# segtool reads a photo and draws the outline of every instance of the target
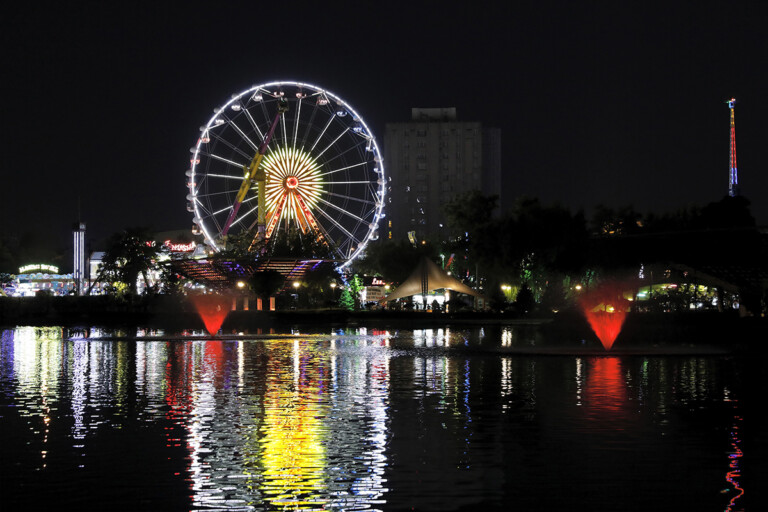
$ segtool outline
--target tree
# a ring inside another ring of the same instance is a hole
[[[2,287],[6,286],[10,284],[14,281],[14,276],[11,274],[3,272],[0,272],[0,287]]]
[[[594,232],[599,235],[625,235],[637,233],[642,227],[642,216],[631,206],[625,206],[617,210],[608,207],[600,203],[595,209],[592,221]]]
[[[474,190],[459,194],[445,204],[443,209],[446,216],[448,225],[454,233],[459,235],[468,232],[472,233],[480,226],[489,222],[494,211],[498,206],[499,195],[484,196],[479,190]]]
[[[285,282],[285,278],[280,272],[273,270],[266,270],[262,272],[255,272],[249,282],[250,288],[258,298],[267,299],[276,295],[282,288]]]
[[[535,303],[533,292],[527,284],[523,284],[523,285],[518,293],[516,298],[515,303],[517,309],[520,313],[525,314],[533,310]]]
[[[305,285],[308,299],[311,304],[316,304],[326,296],[331,288],[330,283],[337,282],[340,278],[339,274],[333,266],[326,264],[322,264],[308,271],[303,278],[303,284]]]
[[[357,272],[375,276],[381,276],[384,280],[398,284],[406,280],[424,255],[433,261],[437,260],[437,251],[434,245],[429,243],[413,245],[406,241],[395,242],[390,240],[383,240],[369,244],[366,248],[366,254],[363,258],[354,262],[354,267]]]
[[[355,310],[355,301],[352,296],[348,288],[345,287],[342,291],[340,297],[339,302],[339,306],[344,309],[351,311]]]
[[[269,256],[278,257],[312,258],[333,259],[333,249],[327,242],[320,238],[313,232],[304,233],[292,226],[288,231],[282,230],[276,231],[267,245],[266,252]]]
[[[755,227],[755,220],[751,213],[749,200],[742,196],[734,196],[736,197],[725,196],[720,201],[710,203],[703,208],[699,217],[695,222],[698,228],[713,229]]]
[[[167,265],[163,265],[160,270],[160,292],[171,295],[177,295],[183,292],[182,291],[184,280],[183,276],[175,272],[173,268]]]
[[[356,273],[350,280],[348,288],[353,300],[353,306],[355,310],[360,309],[360,299],[361,293],[363,289],[363,284],[362,280]]]
[[[130,228],[113,235],[110,239],[102,261],[97,281],[111,284],[118,283],[123,283],[128,294],[136,294],[138,279],[141,275],[149,288],[150,284],[148,273],[150,269],[154,268],[160,249],[153,243],[153,236],[147,228]]]
[[[254,233],[250,231],[246,230],[239,233],[229,234],[223,239],[224,249],[216,254],[215,258],[221,260],[234,260],[251,259],[260,253],[263,246],[263,242],[254,242]]]

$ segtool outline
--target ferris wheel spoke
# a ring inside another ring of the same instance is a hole
[[[340,152],[336,155],[326,161],[326,165],[331,162],[339,158],[343,158],[345,156],[350,152],[357,150],[359,151],[361,147],[366,146],[366,144],[363,140],[363,142],[359,142]],[[363,160],[367,163],[369,161]]]
[[[329,128],[335,117],[335,114],[332,114],[327,123],[324,127],[323,129],[316,139],[309,151],[311,154],[315,148],[320,141],[323,137],[327,130]]]
[[[335,181],[330,183],[330,185],[354,184],[367,184],[371,185],[376,184],[376,181]]]
[[[346,234],[349,240],[353,240],[357,243],[359,243],[359,240],[341,224],[335,219],[322,209],[317,209],[318,212],[324,217],[332,224],[345,234]]]
[[[312,127],[315,126],[315,119],[318,112],[318,106],[316,102],[313,106],[311,102],[309,102],[309,108],[311,108],[308,120],[304,123],[305,129],[302,134],[300,147],[303,149],[306,146],[308,138],[310,137]]]
[[[366,220],[328,201],[318,197],[318,201],[341,213],[346,216],[356,220],[361,223],[367,223]]]
[[[374,205],[377,204],[373,201],[349,195],[345,195],[327,191],[323,190],[319,193],[327,195],[340,198],[345,200],[349,200],[369,205]]]
[[[280,121],[282,132],[282,140],[285,145],[287,145],[289,140],[287,134],[287,123],[285,114],[280,115]]]
[[[339,140],[343,136],[349,131],[349,127],[346,127],[339,136],[335,139],[318,154],[315,158],[318,159]]]
[[[354,168],[367,165],[369,163],[365,161],[345,167],[319,174],[319,176],[325,176],[333,174]]]
[[[302,102],[302,98],[299,98],[297,102],[296,115],[294,121],[293,147],[295,149],[296,147],[298,134],[298,130],[300,118]]]
[[[237,218],[231,223],[230,227],[233,226],[237,225],[244,221],[247,217],[258,210],[258,204],[252,208],[248,210]],[[249,201],[247,200],[242,202],[242,204],[244,204]]]
[[[253,128],[255,129],[259,136],[259,139],[262,140],[264,139],[264,136],[258,125],[252,116],[249,110],[248,109],[244,109],[244,110],[246,117]]]
[[[255,144],[243,131],[234,121],[230,121],[230,124],[241,137],[254,151],[258,151],[258,145]]]
[[[219,178],[233,180],[240,182],[244,179],[243,178],[242,176],[229,175],[219,174],[214,174],[210,173],[205,175],[206,178]]]
[[[242,164],[233,160],[228,159],[213,153],[204,154],[211,158],[237,168],[242,172],[244,168],[244,164]],[[242,176],[240,176],[239,179],[242,179]],[[212,176],[209,173],[208,176]]]
[[[251,157],[233,144],[228,140],[221,136],[217,134],[212,134],[212,137],[229,148],[232,151],[236,153],[241,156],[248,161],[249,161]],[[214,153],[208,152],[200,152],[204,155],[210,156]]]
[[[216,200],[218,196],[223,196],[230,195],[236,193],[237,189],[230,189],[228,190],[202,193],[198,193],[196,197],[198,201],[202,201],[202,199],[211,200],[211,199]],[[217,199],[221,199],[220,197]]]

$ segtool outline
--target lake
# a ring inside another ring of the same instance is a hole
[[[614,511],[668,510],[717,511],[760,510],[765,506],[767,423],[762,414],[767,391],[760,357],[718,353],[608,352],[577,348],[571,353],[535,349],[541,338],[535,327],[495,326],[390,331],[360,328],[337,330],[312,329],[237,335],[214,339],[197,332],[174,333],[139,329],[129,331],[48,327],[20,327],[0,331],[0,507],[4,510],[297,510],[569,510]]]

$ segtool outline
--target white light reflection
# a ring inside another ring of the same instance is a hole
[[[501,343],[502,347],[511,347],[513,339],[513,332],[511,328],[506,327],[502,329],[501,338]]]
[[[18,412],[29,417],[29,427],[35,435],[40,437],[41,468],[46,468],[48,438],[55,404],[58,399],[58,384],[61,377],[61,368],[60,361],[62,357],[61,329],[56,328],[43,328],[21,327],[13,332],[13,371],[18,383],[16,394],[25,407]],[[0,354],[0,363],[4,358]]]
[[[350,509],[367,508],[377,503],[386,490],[384,475],[388,463],[386,449],[388,437],[390,378],[390,353],[386,348],[389,344],[389,332],[382,336],[367,338],[343,338],[332,340],[331,381],[342,385],[334,385],[335,392],[330,395],[331,405],[327,426],[329,431],[335,433],[327,442],[329,460],[344,460],[351,449],[363,452],[354,464],[334,465],[326,468],[328,490],[332,498],[325,508],[336,509]],[[356,348],[365,352],[366,357],[361,357]],[[351,350],[337,350],[346,345]],[[348,421],[353,417],[357,421]]]
[[[581,358],[577,357],[575,361],[576,367],[576,373],[575,377],[576,385],[576,405],[579,406],[583,405],[582,399],[583,387],[584,383],[583,368],[583,362]]]
[[[501,392],[501,396],[511,395],[514,391],[511,366],[512,366],[511,358],[507,357],[503,357],[501,360],[501,381],[500,386]],[[504,402],[503,409],[508,408],[509,404]]]

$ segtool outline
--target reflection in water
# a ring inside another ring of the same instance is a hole
[[[16,473],[3,477],[4,489],[51,474],[65,488],[80,485],[80,473],[104,466],[133,475],[142,495],[178,482],[180,491],[161,493],[180,509],[237,510],[395,508],[449,509],[479,505],[566,506],[572,497],[554,492],[564,480],[584,505],[598,511],[639,479],[654,491],[626,503],[625,510],[639,510],[660,495],[674,501],[688,482],[703,486],[714,473],[714,492],[684,498],[722,502],[722,508],[736,511],[743,493],[741,417],[720,358],[513,356],[503,348],[530,341],[532,334],[501,330],[430,329],[392,333],[372,330],[342,331],[329,335],[227,340],[147,340],[95,339],[81,333],[69,338],[60,328],[21,328],[2,332],[0,359],[0,433],[23,439],[23,443],[6,443],[0,455]],[[729,432],[728,493],[722,493],[722,438],[708,446],[696,432]],[[140,454],[115,466],[114,451],[126,442]],[[617,459],[638,461],[634,467],[617,469]],[[689,458],[697,461],[693,468],[680,468]],[[719,462],[707,467],[709,451]],[[605,485],[605,473],[610,472],[612,487]],[[709,411],[706,417],[692,415],[701,410]]]
[[[726,480],[732,488],[733,495],[727,505],[726,512],[730,512],[738,510],[743,510],[739,502],[744,492],[740,482],[741,474],[740,462],[744,454],[741,449],[741,439],[740,430],[742,418],[737,412],[737,400],[730,400],[730,393],[726,393],[725,402],[733,402],[733,407],[734,411],[733,422],[729,433],[731,450],[728,455],[729,463],[726,475]]]
[[[629,405],[627,401],[626,385],[623,379],[620,357],[597,357],[590,360],[590,370],[584,390],[580,394],[583,398],[588,419],[599,422],[609,422],[614,423],[621,416],[625,415],[624,409]]]

